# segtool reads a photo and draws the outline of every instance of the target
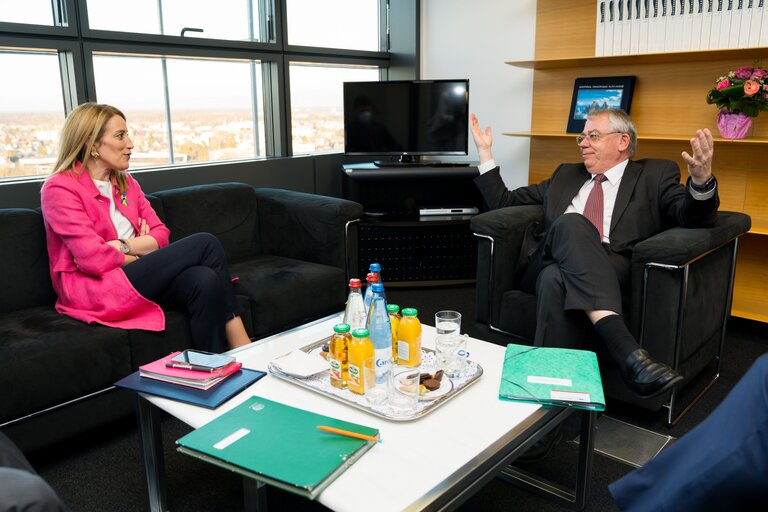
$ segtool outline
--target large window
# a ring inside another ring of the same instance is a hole
[[[0,22],[23,23],[29,24],[54,25],[54,20],[51,0],[0,0]]]
[[[117,9],[115,0],[87,0],[89,25],[93,29],[152,34],[246,41],[262,41],[259,24],[259,0],[133,0],[123,8]]]
[[[379,4],[378,0],[287,0],[288,43],[294,45],[339,48],[373,51],[379,51],[379,19],[378,14]]]
[[[0,67],[3,71],[4,79],[0,80],[0,178],[48,174],[56,156],[58,135],[65,118],[58,55],[53,51],[5,51],[0,47]]]
[[[292,63],[290,67],[292,148],[294,154],[309,154],[344,150],[343,113],[343,82],[348,81],[373,81],[378,79],[378,68],[372,67],[333,66],[304,63]]]
[[[104,55],[97,54],[93,57],[96,91],[99,101],[119,106],[126,115],[135,147],[132,159],[132,167],[155,166],[160,164],[215,161],[261,156],[265,155],[264,122],[262,109],[253,107],[262,104],[262,75],[259,61],[240,61]]]
[[[135,146],[131,168],[163,167],[254,158],[343,151],[342,82],[375,79],[385,76],[390,54],[380,47],[387,21],[381,17],[383,0],[133,0],[119,5],[112,0],[0,0],[0,121],[0,181],[47,174],[56,156],[59,133],[67,113],[81,103],[92,101],[114,105],[125,113]]]

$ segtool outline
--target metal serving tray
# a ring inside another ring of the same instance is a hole
[[[483,368],[476,362],[468,359],[466,375],[460,378],[450,378],[444,375],[443,380],[450,382],[450,389],[441,391],[446,385],[435,391],[439,396],[431,397],[427,395],[420,398],[415,412],[411,415],[403,416],[390,414],[386,406],[371,406],[364,397],[350,391],[336,388],[330,385],[329,371],[324,371],[305,378],[298,377],[281,372],[277,367],[270,363],[268,367],[269,373],[277,377],[374,415],[393,421],[411,421],[422,417],[439,407],[466,389],[483,375]],[[423,373],[435,373],[435,355],[433,350],[422,348],[422,363],[418,370]],[[329,343],[331,337],[329,336],[300,349],[308,354],[319,349],[325,344]]]

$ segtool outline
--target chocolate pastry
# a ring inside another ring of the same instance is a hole
[[[431,378],[426,380],[422,383],[428,391],[433,391],[440,387],[440,381],[437,380],[433,378]]]

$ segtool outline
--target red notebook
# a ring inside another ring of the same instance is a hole
[[[178,351],[155,361],[139,367],[140,376],[201,389],[209,389],[237,371],[241,370],[242,364],[235,361],[219,369],[212,371],[201,371],[170,367],[166,366],[166,362],[180,353]]]

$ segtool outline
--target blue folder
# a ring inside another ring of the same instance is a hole
[[[138,370],[114,384],[119,387],[139,392],[162,397],[204,407],[210,409],[214,409],[264,376],[265,372],[243,368],[212,388],[203,390],[177,384],[165,382],[140,376]]]

